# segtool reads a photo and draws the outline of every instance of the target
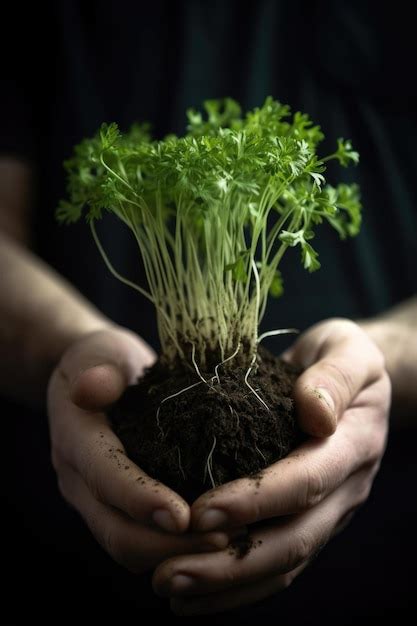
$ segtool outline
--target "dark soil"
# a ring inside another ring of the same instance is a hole
[[[250,374],[249,382],[268,406],[268,411],[244,382],[247,367],[219,367],[220,382],[203,383],[164,401],[169,396],[199,381],[196,372],[185,370],[170,371],[158,361],[135,386],[129,387],[121,398],[111,409],[109,414],[113,427],[126,449],[128,456],[150,475],[168,485],[191,502],[202,493],[212,487],[240,477],[251,475],[257,485],[261,479],[262,469],[285,456],[303,438],[295,422],[294,405],[291,395],[293,384],[299,372],[261,348],[259,355],[257,371]]]

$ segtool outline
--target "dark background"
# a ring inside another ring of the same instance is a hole
[[[354,318],[372,316],[411,295],[416,289],[417,173],[415,68],[416,52],[413,17],[407,3],[306,1],[270,2],[129,2],[58,0],[6,15],[3,23],[13,38],[3,56],[7,81],[1,97],[0,150],[31,162],[37,179],[33,229],[35,250],[113,319],[136,330],[157,346],[154,318],[151,308],[107,275],[84,223],[64,231],[55,224],[54,209],[65,192],[62,162],[81,138],[94,132],[102,121],[119,121],[123,129],[135,120],[151,120],[157,136],[184,130],[184,110],[207,98],[229,95],[238,99],[245,108],[260,104],[268,94],[310,113],[322,126],[328,138],[322,152],[330,152],[338,136],[350,137],[361,155],[361,166],[350,174],[331,170],[329,175],[360,182],[365,206],[363,228],[359,239],[340,244],[334,234],[324,230],[317,238],[323,270],[311,276],[303,271],[295,255],[287,257],[283,269],[286,291],[282,300],[271,305],[263,328],[295,326],[304,329],[320,319],[336,315]],[[146,580],[129,575],[111,561],[96,544],[75,512],[71,511],[59,495],[50,462],[46,416],[3,401],[5,493],[3,498],[5,571],[3,616],[11,623],[39,619],[46,623],[64,623],[91,619],[140,621],[144,615],[169,617],[165,604],[154,597]],[[417,518],[415,444],[416,426],[400,428],[394,415],[387,452],[369,500],[341,536],[336,537],[286,593],[233,617],[250,624],[257,618],[288,624],[345,624],[402,619],[415,604],[414,591]],[[142,270],[123,230],[115,230],[109,221],[101,227],[102,239],[116,266],[141,282]],[[215,616],[209,622],[220,623],[227,618]],[[280,350],[284,346],[270,343],[271,349]]]

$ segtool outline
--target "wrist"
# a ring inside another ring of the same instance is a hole
[[[411,364],[414,360],[409,358],[413,334],[405,324],[394,318],[382,317],[376,319],[368,320],[358,323],[362,328],[379,347],[385,358],[386,368],[392,383],[392,401],[394,412],[399,419],[401,423],[408,423],[410,408],[417,405],[417,389],[415,385],[415,365]]]
[[[115,324],[109,319],[104,316],[88,311],[82,313],[74,319],[70,320],[61,317],[59,323],[53,330],[50,336],[49,348],[47,352],[38,356],[47,364],[50,371],[57,365],[65,351],[74,343],[86,336],[101,330],[114,328]],[[35,356],[33,362],[38,362]]]
[[[404,328],[394,320],[381,318],[359,321],[359,326],[364,330],[381,351],[385,359],[386,368],[391,377],[398,368],[404,348]]]

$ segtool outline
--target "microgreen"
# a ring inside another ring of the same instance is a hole
[[[359,157],[348,140],[339,139],[334,153],[321,158],[316,152],[324,135],[307,115],[297,112],[292,116],[290,108],[268,97],[263,106],[242,116],[239,105],[231,99],[206,101],[203,112],[188,110],[187,133],[181,137],[170,135],[161,141],[152,140],[147,127],[135,125],[127,134],[120,133],[116,124],[103,124],[96,136],[84,140],[75,148],[73,157],[66,162],[69,201],[62,201],[57,211],[58,220],[69,223],[77,221],[84,212],[103,258],[114,275],[146,296],[155,305],[163,357],[167,363],[192,359],[204,369],[209,362],[224,361],[241,346],[240,356],[250,364],[257,349],[259,324],[265,312],[268,295],[280,296],[283,288],[279,265],[287,248],[299,248],[303,267],[311,272],[320,268],[318,253],[311,243],[316,227],[326,221],[343,237],[356,235],[360,229],[361,207],[357,185],[340,184],[335,187],[325,183],[325,161],[334,159],[344,166],[357,163]],[[142,258],[148,283],[146,289],[121,276],[113,267],[99,241],[95,225],[105,212],[112,212],[131,230]]]

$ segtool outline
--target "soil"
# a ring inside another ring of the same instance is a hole
[[[270,409],[268,410],[245,383],[246,366],[219,367],[219,381],[210,379],[213,373],[204,376],[209,384],[203,382],[181,393],[177,393],[199,381],[195,371],[181,369],[170,371],[159,360],[134,386],[128,387],[124,394],[108,412],[113,428],[125,447],[129,457],[151,476],[168,485],[191,502],[202,493],[215,486],[243,476],[252,476],[255,487],[259,486],[264,468],[287,455],[303,439],[296,423],[291,392],[299,372],[264,349],[259,349],[258,368],[250,374],[249,383]]]
[[[234,556],[238,559],[242,559],[254,549],[262,545],[262,540],[254,540],[248,533],[248,535],[238,538],[232,541],[229,545],[229,554]]]

